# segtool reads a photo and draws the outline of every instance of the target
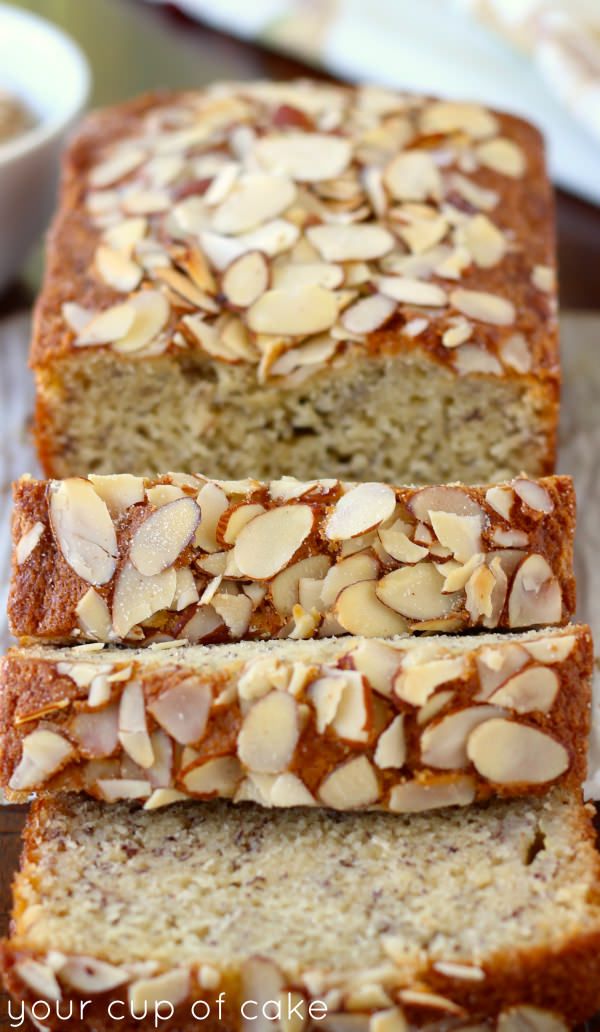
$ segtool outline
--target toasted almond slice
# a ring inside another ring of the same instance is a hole
[[[497,120],[493,113],[478,104],[453,101],[433,101],[424,107],[420,114],[420,128],[423,133],[432,135],[464,132],[475,139],[480,139],[490,136],[496,132],[498,125]]]
[[[255,517],[265,512],[264,506],[259,503],[242,503],[238,505],[228,508],[223,514],[219,521],[217,528],[217,541],[225,544],[234,545],[243,527]]]
[[[263,254],[258,251],[248,251],[232,262],[225,270],[222,280],[222,291],[229,302],[237,307],[245,308],[253,304],[266,290],[269,282],[269,267]]]
[[[254,518],[241,530],[234,547],[234,558],[241,572],[252,579],[263,580],[272,578],[291,562],[299,549],[312,531],[314,516],[312,509],[305,504],[291,504],[276,507]]]
[[[550,266],[536,265],[533,270],[531,277],[531,281],[536,288],[547,293],[552,293],[556,291],[556,274],[554,269]]]
[[[89,482],[82,478],[69,478],[63,481],[51,481],[49,485],[49,514],[52,530],[65,561],[82,579],[93,585],[101,585],[107,583],[115,573],[118,550],[115,529],[107,507]]]
[[[577,639],[574,635],[562,635],[559,637],[555,637],[531,641],[527,641],[524,646],[528,653],[538,662],[551,664],[563,662],[570,654],[576,645]]]
[[[229,506],[229,501],[224,490],[212,481],[207,481],[198,493],[197,500],[201,513],[200,523],[195,533],[194,542],[195,547],[210,553],[218,552],[217,529],[221,518]]]
[[[346,309],[342,316],[341,321],[342,326],[350,332],[358,334],[365,334],[374,332],[388,321],[396,309],[396,304],[394,300],[381,294],[375,294],[360,300]]]
[[[330,540],[345,540],[359,536],[373,529],[390,517],[394,511],[396,504],[396,497],[393,488],[386,484],[373,482],[359,484],[348,491],[338,500],[325,526],[325,535]]]
[[[543,666],[531,666],[506,681],[504,685],[496,690],[489,701],[511,709],[520,714],[536,711],[546,713],[551,711],[561,683],[555,671]]]
[[[374,691],[387,698],[391,698],[393,680],[400,667],[401,655],[397,650],[384,643],[370,639],[362,639],[350,654],[354,666],[366,679]]]
[[[492,531],[492,540],[495,545],[502,548],[527,548],[530,540],[529,535],[524,531],[511,529],[507,530],[497,528]]]
[[[512,486],[514,491],[522,501],[530,508],[536,511],[548,514],[554,510],[554,504],[550,495],[543,485],[525,478],[518,478],[512,481]]]
[[[491,508],[505,519],[509,521],[514,499],[514,493],[511,487],[507,485],[499,485],[491,487],[487,490],[485,498],[487,503]]]
[[[381,257],[391,251],[397,243],[389,231],[373,223],[357,223],[346,225],[320,225],[309,227],[306,232],[307,238],[318,251],[323,259],[328,262],[365,261]]]
[[[140,683],[136,681],[130,681],[124,689],[120,700],[118,721],[119,725],[118,736],[123,748],[135,763],[144,768],[149,768],[154,763],[154,754],[149,734],[147,729],[144,694]]]
[[[307,692],[308,698],[312,701],[315,711],[315,720],[317,733],[322,735],[332,723],[335,717],[343,696],[345,681],[338,671],[330,676],[325,675],[316,679],[310,686]]]
[[[480,143],[476,148],[475,152],[481,164],[495,171],[513,178],[519,178],[524,174],[526,167],[526,159],[523,151],[514,141],[501,137]]]
[[[464,1016],[464,1010],[458,1005],[451,1000],[443,996],[427,991],[404,989],[399,992],[398,996],[402,1003],[415,1007],[420,1007],[431,1010],[437,1010],[446,1011],[452,1014]]]
[[[273,806],[287,808],[299,806],[314,806],[316,801],[298,776],[288,772],[276,777],[271,788],[270,801]]]
[[[258,250],[270,256],[275,256],[290,249],[299,240],[300,232],[297,226],[289,220],[280,218],[267,222],[255,229],[236,238],[237,242],[243,251],[252,250]]]
[[[378,535],[385,550],[392,558],[400,562],[411,564],[419,561],[428,555],[428,549],[410,540],[406,532],[410,527],[399,519],[390,527],[381,526],[378,530]]]
[[[185,498],[186,495],[182,488],[173,484],[158,484],[149,488],[145,492],[146,497],[153,507],[157,509],[178,499]]]
[[[279,335],[304,336],[321,332],[332,326],[337,318],[337,306],[334,293],[319,286],[307,286],[293,290],[267,290],[248,310],[247,318],[250,329],[258,333]]]
[[[342,739],[353,742],[367,743],[369,736],[370,715],[368,707],[364,682],[360,674],[354,671],[345,671],[340,676],[342,691],[330,723],[332,730]]]
[[[415,493],[408,502],[408,507],[418,521],[431,525],[430,511],[450,513],[454,513],[458,515],[483,516],[483,511],[477,501],[471,497],[465,489],[440,485],[423,488]]]
[[[152,278],[166,285],[168,297],[175,308],[189,309],[189,306],[196,307],[212,315],[219,313],[219,305],[211,295],[199,289],[192,279],[179,270],[168,267],[156,266],[149,271]]]
[[[54,972],[51,967],[31,958],[24,958],[15,963],[14,970],[18,978],[39,997],[46,1001],[60,1001],[62,997],[62,992]]]
[[[154,340],[163,329],[168,318],[170,310],[167,300],[160,291],[148,290],[143,290],[137,294],[131,296],[127,304],[133,306],[135,314],[133,322],[127,330],[111,341],[113,349],[123,353],[129,353],[138,351],[147,346]]]
[[[171,204],[171,199],[168,191],[164,189],[140,189],[134,186],[121,195],[122,208],[129,215],[150,215],[168,211]]]
[[[255,144],[254,155],[262,166],[280,175],[287,175],[300,182],[317,182],[336,178],[342,174],[351,160],[352,148],[351,141],[343,137],[323,134],[293,131],[280,134],[273,133],[261,137]]]
[[[375,764],[381,769],[400,769],[406,761],[406,742],[404,726],[404,714],[397,715],[379,737],[374,757]]]
[[[430,197],[438,200],[442,193],[442,186],[441,177],[430,153],[425,150],[408,150],[397,155],[387,167],[384,173],[384,182],[393,197],[401,201],[424,201]]]
[[[42,784],[61,769],[71,759],[75,756],[75,747],[61,735],[48,729],[38,728],[24,738],[22,744],[22,757],[15,769],[9,781],[9,788],[16,792],[31,789]]]
[[[490,268],[498,264],[504,256],[507,250],[508,244],[504,235],[485,214],[477,214],[458,229],[456,236],[457,241],[465,246],[475,263],[482,268]]]
[[[393,686],[394,693],[404,701],[414,706],[422,706],[441,685],[451,682],[463,677],[466,670],[465,657],[459,656],[454,658],[446,657],[425,662],[417,661],[410,665],[405,662],[401,671],[397,673]]]
[[[212,599],[212,606],[227,626],[231,638],[243,638],[248,629],[253,609],[253,602],[244,594],[233,595],[222,592],[217,592]]]
[[[81,333],[90,323],[96,314],[94,310],[88,309],[81,305],[75,302],[64,302],[61,307],[61,313],[69,328],[76,334]],[[95,340],[90,343],[97,343]],[[78,346],[76,341],[74,346]]]
[[[472,336],[473,326],[464,319],[456,319],[448,329],[442,334],[442,342],[445,347],[450,348],[458,347],[466,341]]]
[[[375,279],[376,286],[381,293],[399,302],[421,306],[432,307],[439,307],[447,304],[447,294],[440,286],[409,277],[393,276],[382,276]]]
[[[523,1032],[526,1028],[530,1032],[568,1032],[567,1026],[564,1021],[553,1012],[533,1006],[523,1005],[505,1009],[499,1015],[497,1025],[498,1032]]]
[[[158,788],[153,791],[151,795],[144,804],[144,810],[152,810],[161,808],[170,805],[175,802],[185,800],[189,798],[187,794],[176,789],[170,788]]]
[[[144,478],[127,474],[101,475],[89,474],[88,479],[101,499],[105,502],[111,515],[118,515],[144,499]]]
[[[89,184],[96,189],[102,189],[112,185],[140,166],[147,158],[146,152],[140,148],[132,147],[122,148],[112,155],[93,167],[89,175]]]
[[[509,301],[489,292],[457,288],[450,293],[450,302],[452,306],[469,318],[497,325],[510,325],[515,321],[516,315],[514,305]]]
[[[297,703],[287,691],[271,691],[256,702],[246,715],[238,736],[238,756],[244,766],[251,771],[259,773],[279,773],[285,771],[291,764],[299,737],[300,732]]]
[[[114,343],[129,332],[134,324],[136,316],[136,310],[131,298],[126,302],[112,306],[102,311],[96,315],[80,330],[74,343],[77,347],[90,345]]]
[[[565,747],[549,736],[535,728],[502,718],[497,718],[486,722],[475,729],[468,738],[467,751],[469,758],[483,777],[497,784],[542,784],[555,780],[570,768],[570,759]]]
[[[235,161],[226,161],[216,172],[210,185],[203,196],[204,204],[210,207],[221,203],[230,192],[237,180],[241,170],[241,165]]]
[[[199,765],[195,766],[184,775],[182,779],[185,790],[195,796],[206,798],[212,797],[229,798],[233,796],[242,776],[242,770],[238,759],[234,756],[225,756],[211,759]]]
[[[427,723],[432,719],[448,704],[454,699],[456,693],[450,690],[444,690],[433,694],[429,699],[418,711],[417,716],[417,724],[420,726]]]
[[[108,779],[98,779],[95,783],[95,787],[103,800],[110,803],[122,800],[129,800],[144,799],[150,796],[152,790],[152,786],[148,780],[131,778],[112,778]]]
[[[248,173],[239,177],[232,189],[212,215],[212,228],[218,233],[228,235],[237,235],[248,231],[276,217],[292,204],[297,190],[293,183],[282,175],[270,175],[262,173]]]
[[[284,476],[276,480],[272,480],[269,484],[269,493],[272,499],[278,501],[290,501],[314,493],[321,495],[331,492],[340,483],[335,479],[325,479],[306,481],[302,481],[290,476]]]
[[[518,568],[511,589],[509,599],[509,627],[519,627],[560,623],[562,616],[562,595],[560,585],[544,556],[534,553],[526,558]]]
[[[330,608],[343,590],[350,585],[362,581],[377,579],[380,566],[374,556],[367,553],[359,553],[337,562],[326,574],[321,591],[321,599],[325,608]]]
[[[15,557],[17,565],[23,565],[34,551],[38,544],[46,528],[40,521],[36,521],[20,538],[15,547]]]
[[[499,201],[499,195],[496,191],[484,188],[477,183],[470,179],[455,172],[450,178],[449,186],[454,190],[470,204],[474,207],[483,210],[491,210],[495,208]]]
[[[515,333],[502,342],[500,346],[500,351],[502,360],[505,365],[519,373],[528,373],[531,369],[533,360],[529,345],[523,334]]]
[[[138,286],[142,278],[142,268],[134,261],[121,252],[101,244],[96,250],[95,257],[95,264],[102,281],[108,286],[122,293],[128,293]]]
[[[465,563],[475,555],[481,553],[482,549],[481,533],[482,529],[482,517],[478,515],[460,515],[450,512],[443,512],[430,510],[429,515],[432,526],[437,537],[441,544],[450,549],[455,558],[458,562]]]
[[[144,238],[148,227],[148,220],[144,217],[139,216],[127,219],[112,226],[104,232],[103,239],[109,248],[123,253],[129,255],[137,243]]]
[[[455,369],[460,376],[467,376],[480,373],[496,376],[501,376],[503,371],[501,364],[495,356],[481,346],[473,344],[465,344],[456,349],[453,355]]]
[[[155,1013],[159,1015],[161,1005],[168,1004],[174,1009],[187,1000],[190,994],[191,980],[189,968],[174,968],[154,977],[139,979],[131,983],[128,988],[128,999],[132,1013],[147,1012],[151,1007]]]
[[[405,782],[392,788],[389,799],[389,807],[392,812],[403,813],[423,812],[428,810],[458,805],[463,806],[468,805],[474,801],[476,792],[474,779],[469,776],[458,775],[452,778],[444,777],[433,778],[424,783],[416,780]]]
[[[340,266],[331,263],[315,261],[299,262],[294,261],[273,269],[273,287],[279,289],[296,289],[300,287],[317,285],[333,291],[344,283],[344,271]]]
[[[163,692],[148,705],[148,710],[165,731],[177,742],[183,745],[190,745],[200,741],[205,731],[213,699],[212,692],[208,684],[202,682],[199,677],[189,676]]]
[[[93,588],[89,588],[87,592],[81,597],[76,606],[76,612],[80,626],[88,637],[96,638],[100,641],[108,641],[111,630],[111,622],[110,613],[106,602]]]
[[[429,724],[422,733],[420,747],[422,764],[436,768],[449,770],[462,768],[468,765],[467,741],[472,730],[480,724],[494,717],[500,717],[506,712],[497,706],[489,705],[467,707],[444,717],[434,724]]]
[[[316,555],[305,558],[287,567],[272,580],[270,587],[271,595],[276,611],[283,616],[290,616],[295,606],[299,601],[300,581],[306,578],[314,578],[320,583],[327,573],[331,565],[331,560],[326,555]]]
[[[192,540],[201,518],[201,511],[195,500],[190,497],[183,497],[167,503],[154,511],[141,523],[134,533],[130,545],[129,558],[134,567],[146,577],[151,577],[171,566]]]
[[[173,600],[177,583],[176,571],[171,568],[150,577],[142,576],[130,562],[126,562],[117,576],[113,601],[113,625],[115,633],[121,638],[126,638],[134,627],[161,610],[169,608]]]
[[[187,623],[182,627],[181,635],[192,643],[198,643],[211,636],[223,627],[223,620],[210,605],[201,605]]]
[[[117,748],[119,742],[118,733],[118,706],[114,704],[105,707],[95,712],[82,712],[75,715],[69,726],[69,732],[76,740],[83,755],[89,758],[102,758],[111,756]]]
[[[62,981],[72,988],[82,994],[93,994],[107,992],[124,983],[128,977],[127,971],[123,967],[110,964],[95,957],[80,955],[73,955],[65,958],[65,962],[60,965],[59,974]]]
[[[348,810],[369,807],[375,804],[380,796],[380,788],[377,774],[366,756],[360,756],[352,759],[338,767],[324,779],[320,786],[318,793],[319,798],[325,806],[338,810]]]
[[[378,599],[396,613],[413,620],[429,620],[444,616],[452,611],[456,604],[456,596],[442,594],[443,579],[432,563],[424,562],[415,566],[406,566],[387,574],[376,584],[376,594]]]
[[[367,637],[379,636],[386,637],[407,632],[407,625],[405,620],[380,601],[376,592],[376,581],[369,580],[351,584],[342,590],[335,603],[334,611],[337,618],[346,631],[352,634],[361,634]]]

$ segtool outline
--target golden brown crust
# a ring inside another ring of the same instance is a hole
[[[460,490],[482,513],[482,549],[489,559],[507,560],[508,589],[492,623],[472,616],[459,592],[455,605],[445,621],[414,620],[403,628],[365,631],[372,634],[400,633],[404,629],[454,631],[474,626],[519,628],[544,623],[567,623],[575,610],[575,583],[572,565],[572,547],[575,522],[575,497],[570,477],[552,477],[532,485],[549,499],[549,513],[534,509],[512,489],[509,518],[502,517],[486,499],[488,488],[460,486]],[[67,563],[50,523],[48,483],[25,478],[14,485],[13,570],[8,610],[12,633],[24,642],[34,639],[69,642],[94,640],[81,625],[75,608],[91,586]],[[201,603],[189,605],[180,612],[162,608],[145,627],[137,626],[132,641],[147,643],[155,639],[158,632],[163,636],[211,642],[247,638],[273,637],[294,630],[288,616],[278,610],[271,599],[272,575],[259,580],[269,589],[263,599],[253,604],[246,630],[241,635],[230,633],[222,622],[203,636],[194,638],[188,625]],[[519,624],[510,618],[509,603],[520,564],[530,555],[541,555],[559,586],[562,599],[560,614]],[[313,528],[289,561],[294,563],[313,555],[325,555],[334,564],[345,555],[339,543],[326,537],[326,524],[347,487],[338,481],[323,481],[286,504],[312,508]],[[117,581],[126,561],[133,535],[148,516],[157,511],[145,494],[142,500],[125,508],[114,520],[119,555],[114,576],[94,589],[111,610]],[[273,500],[270,485],[256,483],[228,490],[219,526],[223,527],[226,516],[242,503],[261,504],[269,510],[282,502]],[[216,571],[204,572],[199,566],[207,557],[203,548],[189,544],[174,561],[177,568],[190,568],[196,577],[200,596]],[[396,487],[396,517],[411,524],[413,534],[418,520],[410,509],[420,489]],[[20,541],[36,524],[41,526],[40,540],[24,562],[17,562],[16,550]],[[522,547],[499,547],[493,535],[511,530],[524,535]],[[195,499],[204,480],[189,477],[182,481],[181,493]],[[378,553],[376,576],[398,568],[400,563]],[[141,492],[159,484],[174,486],[172,475],[153,480],[139,480]],[[222,557],[238,555],[220,536],[208,558],[220,548]],[[343,626],[328,633],[365,633],[364,627],[347,626],[342,617]],[[424,561],[445,562],[450,553],[427,555]],[[300,636],[309,637],[322,627],[320,619]],[[371,546],[379,548],[367,534],[362,549],[372,555]],[[112,634],[110,641],[124,636]]]
[[[25,800],[32,788],[47,794],[83,790],[99,798],[108,798],[86,761],[109,760],[98,774],[102,779],[126,777],[131,758],[115,734],[112,747],[96,750],[81,742],[76,728],[79,715],[115,711],[129,685],[142,686],[147,734],[160,730],[172,759],[160,784],[199,798],[225,793],[243,801],[254,787],[252,765],[241,763],[235,784],[220,791],[194,785],[193,772],[216,758],[242,756],[239,734],[247,707],[240,686],[249,683],[265,697],[270,687],[261,670],[270,659],[277,684],[296,682],[295,700],[307,713],[303,729],[283,771],[295,776],[295,794],[270,798],[266,785],[258,801],[283,806],[295,804],[302,786],[315,801],[327,776],[355,757],[366,757],[379,781],[379,795],[369,805],[394,809],[393,788],[414,779],[432,789],[468,778],[475,800],[497,796],[542,795],[558,782],[579,786],[585,777],[593,650],[589,627],[570,627],[561,636],[511,638],[492,647],[493,657],[510,664],[489,686],[483,676],[490,647],[471,638],[463,640],[463,648],[450,651],[437,639],[423,662],[461,657],[461,668],[451,667],[435,687],[436,692],[452,693],[427,722],[420,718],[421,707],[392,691],[382,696],[363,671],[364,703],[355,729],[319,726],[321,709],[316,705],[313,685],[325,678],[367,670],[359,657],[365,654],[365,640],[351,639],[326,660],[320,657],[318,644],[298,661],[283,652],[256,648],[239,660],[225,658],[220,665],[203,668],[201,660],[187,659],[183,650],[143,658],[113,652],[96,654],[85,683],[77,687],[74,676],[85,674],[86,653],[35,654],[13,649],[4,660],[0,675],[0,783],[13,801]],[[502,704],[510,719],[547,735],[567,749],[568,765],[562,774],[533,784],[523,777],[500,783],[482,775],[474,764],[438,767],[424,758],[424,731],[473,706],[498,705],[491,695],[515,673],[509,662],[516,651],[523,650],[518,674],[543,671],[554,683],[556,698],[544,711],[531,704],[524,711]],[[41,728],[52,731],[72,745],[74,753],[56,769],[25,789],[11,783],[23,755],[24,740]],[[165,713],[160,723],[152,707],[158,699],[176,698],[183,685],[200,693],[199,706],[207,693],[213,707],[198,734],[179,737]],[[404,757],[390,768],[377,761],[379,737],[401,713]],[[117,679],[110,683],[109,695],[100,706],[88,704],[89,684],[99,672]],[[399,640],[383,650],[380,670],[389,656],[396,659],[399,673],[403,656],[410,655]],[[528,656],[527,645],[546,642],[547,660]],[[194,755],[179,761],[178,743],[194,747]],[[139,801],[152,797],[153,787],[149,782]],[[560,650],[561,640],[568,644],[566,656]],[[370,659],[376,666],[379,653]],[[418,673],[419,663],[410,668]]]

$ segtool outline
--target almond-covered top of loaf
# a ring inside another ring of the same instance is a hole
[[[23,478],[15,487],[13,579],[8,607],[13,633],[23,639],[39,637],[57,641],[98,640],[148,643],[159,640],[221,641],[277,636],[303,638],[349,633],[388,636],[408,631],[455,631],[470,627],[525,627],[566,622],[573,613],[575,598],[572,551],[575,506],[572,482],[567,476],[535,481],[522,477],[494,486],[439,485],[420,488],[374,483],[348,484],[337,480],[219,481],[186,474],[169,474],[153,480],[127,474],[107,476],[44,482]]]
[[[295,387],[325,364],[343,363],[350,353],[422,348],[457,374],[557,376],[555,286],[552,201],[539,133],[524,121],[469,103],[434,100],[372,87],[351,88],[305,81],[220,84],[204,91],[152,95],[94,115],[85,123],[67,158],[60,213],[51,238],[48,276],[39,309],[33,364],[44,363],[50,354],[85,353],[85,348],[106,348],[125,359],[191,353],[219,361],[255,365],[257,378]]]

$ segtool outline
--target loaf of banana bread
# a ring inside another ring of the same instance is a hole
[[[121,802],[111,806],[69,795],[35,803],[28,821],[21,870],[15,881],[12,933],[2,950],[2,965],[8,990],[49,1030],[61,1029],[71,1006],[73,1028],[103,1032],[157,1027],[177,1032],[258,1030],[349,1032],[406,1032],[415,1028],[565,1032],[600,1008],[600,861],[594,848],[591,817],[577,798],[557,790],[541,799],[495,801],[437,815],[331,814],[319,810],[269,811],[250,805],[235,808],[224,802],[176,805],[154,814]]]
[[[48,475],[202,469],[214,477],[299,475],[430,483],[459,479],[470,483],[553,472],[559,379],[552,196],[539,132],[521,119],[470,103],[436,100],[370,87],[351,88],[311,82],[277,83],[218,84],[204,91],[150,95],[90,116],[67,154],[59,213],[50,236],[46,277],[36,314],[31,360],[37,383],[36,433],[40,457]]]
[[[593,650],[588,627],[571,626],[516,635],[441,636],[432,638],[284,640],[129,650],[84,645],[62,649],[47,646],[13,649],[4,660],[0,677],[0,782],[14,801],[25,800],[31,791],[50,793],[81,789],[103,800],[138,799],[152,810],[186,796],[207,799],[215,796],[279,807],[318,805],[340,810],[369,809],[415,812],[501,795],[543,794],[558,780],[578,787],[585,776]]]
[[[9,603],[11,630],[22,642],[40,640],[68,643],[90,640],[147,644],[158,641],[224,642],[247,638],[332,636],[346,633],[385,637],[410,631],[457,631],[474,627],[516,629],[566,623],[575,611],[575,587],[572,564],[575,502],[571,478],[557,477],[534,481],[522,476],[494,486],[437,485],[419,489],[378,483],[348,484],[334,479],[221,482],[187,474],[171,474],[152,480],[125,474],[42,482],[23,477],[15,486],[13,575]]]

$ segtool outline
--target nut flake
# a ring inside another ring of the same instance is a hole
[[[520,714],[537,711],[547,713],[551,710],[560,686],[559,679],[555,671],[543,666],[531,666],[507,680],[504,685],[496,690],[490,700],[498,705],[507,707]]]
[[[518,145],[509,139],[499,137],[492,140],[486,141],[477,146],[475,152],[481,164],[494,171],[512,178],[518,178],[525,173],[526,165],[524,153]]]
[[[495,718],[482,724],[471,733],[467,746],[467,754],[479,773],[490,781],[499,784],[543,784],[554,780],[569,770],[570,760],[567,751],[559,742],[535,728],[502,718]]]
[[[163,692],[148,705],[148,710],[165,731],[177,742],[182,745],[190,745],[201,740],[205,730],[213,700],[211,688],[198,678],[190,676]]]
[[[467,742],[473,729],[491,718],[500,716],[505,712],[496,706],[483,705],[465,708],[442,718],[434,724],[429,723],[421,735],[421,760],[425,765],[440,769],[450,770],[464,768],[468,763]]]
[[[428,104],[423,108],[420,119],[420,126],[423,133],[432,135],[464,132],[476,139],[480,139],[493,135],[496,131],[498,122],[493,113],[481,106],[473,103],[450,101],[439,101]]]
[[[397,715],[379,737],[374,757],[375,764],[381,769],[399,769],[405,764],[407,752],[404,725],[404,714]]]
[[[60,481],[51,481],[49,485],[49,514],[51,526],[61,552],[65,560],[78,576],[92,585],[101,585],[110,581],[115,571],[118,551],[115,529],[107,507],[89,482],[82,478],[75,477]]]
[[[509,598],[509,627],[521,627],[559,623],[562,618],[562,599],[560,585],[545,558],[535,553],[526,558],[518,568],[514,578]]]
[[[15,549],[15,557],[17,565],[23,565],[28,559],[36,548],[46,528],[40,521],[36,521],[21,537],[18,542]]]
[[[425,562],[415,566],[406,566],[387,574],[376,585],[376,596],[386,606],[408,619],[419,621],[431,620],[449,614],[456,605],[455,596],[442,594],[443,578],[432,563]]]
[[[65,738],[53,731],[46,729],[36,729],[23,739],[22,748],[22,758],[13,773],[8,786],[14,791],[28,790],[40,785],[57,772],[75,755],[75,749]]]
[[[423,812],[428,810],[457,805],[463,806],[468,805],[474,801],[476,793],[475,781],[471,776],[462,776],[431,778],[423,782],[416,780],[408,781],[395,786],[391,790],[389,800],[389,807],[392,812],[403,813]]]
[[[351,160],[352,149],[350,141],[342,137],[312,133],[288,132],[284,134],[271,134],[264,136],[256,142],[253,153],[260,165],[279,175],[286,175],[300,182],[315,182],[332,179],[341,175]]]
[[[128,293],[138,286],[142,278],[142,269],[139,265],[124,254],[105,245],[101,245],[97,248],[95,256],[96,267],[102,281],[108,286],[122,293]]]
[[[252,579],[263,580],[273,577],[289,564],[311,532],[315,516],[309,506],[302,504],[290,504],[276,507],[252,519],[241,531],[237,538],[234,548],[234,558],[241,572]]]
[[[232,262],[224,272],[222,280],[222,289],[225,296],[232,305],[244,308],[253,304],[266,290],[269,282],[269,268],[263,253],[256,251],[248,251]]]
[[[450,293],[450,304],[467,317],[496,325],[511,325],[515,320],[516,315],[514,305],[509,301],[489,292],[457,288]]]
[[[309,285],[291,290],[276,289],[265,291],[248,310],[247,318],[250,329],[257,333],[279,335],[304,336],[321,332],[330,328],[336,321],[338,310],[334,293],[316,285]]]
[[[217,797],[224,798],[232,798],[242,775],[240,764],[236,757],[230,756],[224,756],[209,760],[192,768],[181,779],[185,789],[190,793],[205,798]]]
[[[376,286],[382,294],[399,302],[420,306],[431,307],[441,307],[447,304],[447,295],[442,287],[413,278],[398,276],[382,276],[375,279]]]
[[[393,159],[386,169],[383,178],[386,186],[394,198],[401,201],[426,201],[429,197],[439,200],[442,194],[442,183],[440,174],[430,153],[425,150],[409,150],[401,153]]]
[[[291,763],[300,734],[297,705],[290,693],[279,691],[272,691],[253,705],[244,720],[238,736],[238,755],[241,761],[249,770],[259,773],[279,773],[285,771]]]
[[[338,621],[347,632],[358,635],[389,637],[407,632],[407,622],[379,599],[375,581],[367,580],[352,584],[342,590],[335,603],[334,610]]]
[[[339,810],[346,810],[357,809],[371,806],[376,803],[380,795],[380,789],[377,774],[366,756],[359,756],[348,761],[337,768],[325,778],[320,787],[318,793],[320,801],[327,807]]]
[[[292,204],[296,191],[292,182],[281,175],[268,175],[261,173],[250,173],[239,178],[233,188],[214,213],[212,220],[212,227],[215,232],[226,235],[237,235],[248,231],[276,217]]]
[[[379,483],[364,483],[352,488],[339,499],[325,527],[325,536],[331,540],[338,541],[353,538],[373,529],[390,517],[394,511],[396,504],[395,492],[390,485]]]
[[[381,225],[358,223],[346,225],[320,225],[307,228],[306,235],[311,244],[315,247],[323,259],[328,262],[349,261],[365,261],[379,258],[388,253],[394,248],[396,241],[392,234]]]
[[[360,335],[374,332],[390,319],[396,308],[394,300],[381,294],[374,294],[360,300],[346,309],[342,316],[341,325],[351,333]]]
[[[143,290],[137,294],[131,296],[125,307],[133,307],[133,319],[127,329],[112,340],[112,348],[122,353],[130,353],[139,351],[148,346],[158,335],[164,327],[169,316],[169,305],[163,294],[158,291],[150,290]]]
[[[119,572],[115,585],[112,610],[113,628],[119,638],[127,638],[134,627],[161,610],[169,608],[173,600],[177,584],[176,571],[172,567],[150,577],[141,575],[130,562],[126,562]]]
[[[172,565],[191,541],[201,518],[201,511],[195,500],[189,497],[183,497],[167,503],[154,511],[142,522],[135,532],[131,541],[129,555],[130,561],[140,574],[148,577],[158,574]]]

